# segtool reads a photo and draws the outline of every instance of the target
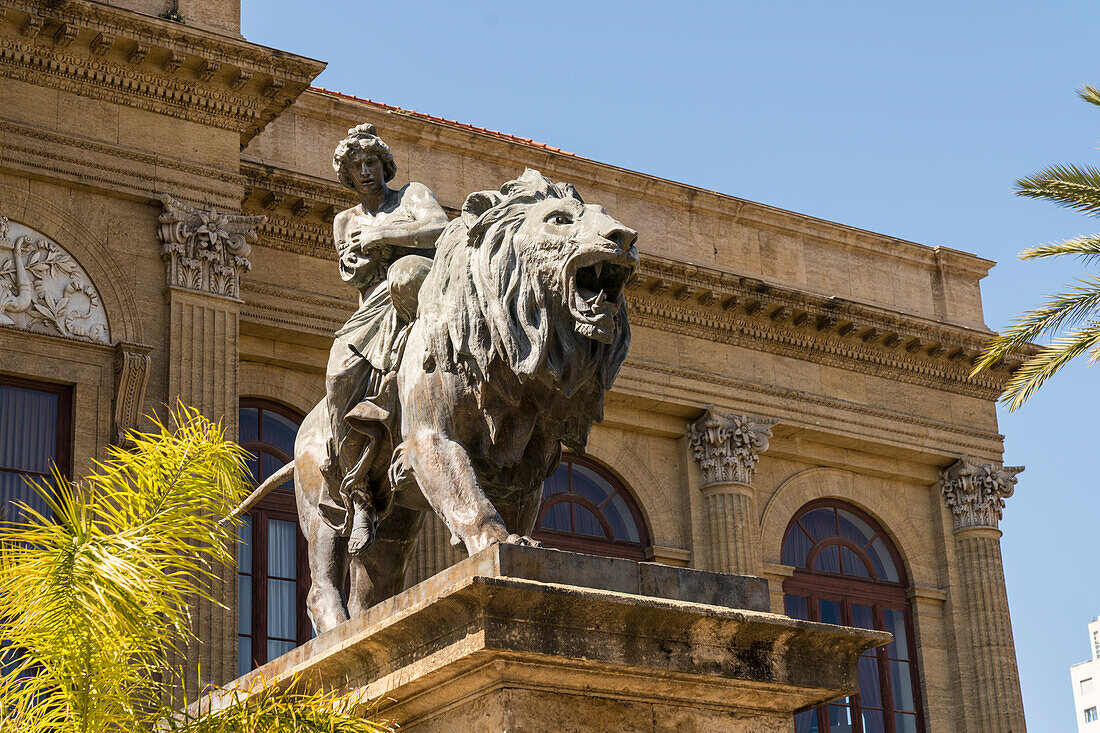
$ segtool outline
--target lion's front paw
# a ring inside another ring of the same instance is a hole
[[[542,543],[529,536],[523,536],[516,534],[510,534],[505,542],[509,544],[513,544],[522,546],[539,547],[543,547]]]

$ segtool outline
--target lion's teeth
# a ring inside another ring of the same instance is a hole
[[[600,290],[595,299],[593,306],[594,308],[598,308],[604,303],[605,299],[605,294],[603,290]]]
[[[603,262],[597,262],[593,267],[595,274],[596,278],[599,279],[602,273]]]

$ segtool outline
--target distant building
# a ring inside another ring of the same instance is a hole
[[[1096,617],[1088,626],[1091,652],[1090,660],[1074,665],[1070,669],[1078,730],[1081,733],[1095,733],[1100,730],[1100,683],[1100,617]]]

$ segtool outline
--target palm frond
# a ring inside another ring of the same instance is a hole
[[[1064,255],[1074,255],[1089,263],[1100,257],[1100,236],[1094,235],[1083,235],[1071,239],[1039,245],[1023,250],[1019,255],[1020,260],[1031,260]]]
[[[131,434],[133,449],[113,448],[84,482],[73,485],[55,472],[52,486],[42,482],[32,485],[49,508],[49,518],[23,505],[24,523],[0,525],[0,631],[0,636],[21,649],[23,672],[33,671],[35,691],[50,709],[62,709],[88,730],[140,728],[164,693],[156,682],[167,674],[166,651],[190,634],[189,602],[196,594],[210,596],[203,584],[214,576],[216,564],[233,562],[231,529],[218,522],[244,496],[247,471],[242,448],[223,439],[221,427],[180,404],[172,414],[173,428],[156,422],[156,432]]]
[[[1090,85],[1085,85],[1077,89],[1077,92],[1080,98],[1089,103],[1100,106],[1100,90]]]
[[[1065,207],[1091,215],[1100,213],[1100,170],[1088,166],[1063,165],[1050,167],[1034,175],[1016,180],[1016,194],[1024,197],[1048,200]]]
[[[1078,279],[1079,285],[1069,287],[1067,292],[1052,296],[1042,305],[1026,312],[1001,334],[991,339],[981,354],[972,371],[971,377],[1007,357],[1015,350],[1045,334],[1055,332],[1066,327],[1071,327],[1086,317],[1100,309],[1100,278],[1091,276],[1087,279]]]
[[[163,729],[176,733],[238,733],[242,731],[314,731],[328,733],[393,733],[395,726],[388,721],[374,719],[381,700],[365,701],[359,693],[320,690],[313,692],[298,691],[297,679],[284,684],[269,684],[258,676],[249,688],[216,691],[228,703],[215,712],[186,712],[163,720]]]
[[[1093,351],[1093,361],[1100,357],[1100,321],[1093,321],[1082,328],[1055,339],[1038,354],[1030,358],[1015,372],[1007,385],[1000,399],[1008,405],[1009,410],[1018,409],[1042,385],[1069,361],[1089,351]]]

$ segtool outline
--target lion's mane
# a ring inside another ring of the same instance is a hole
[[[444,370],[470,372],[480,389],[487,385],[501,399],[517,404],[523,391],[509,388],[537,383],[570,399],[572,407],[567,434],[582,430],[581,445],[591,423],[602,418],[604,392],[611,387],[628,350],[630,334],[622,295],[615,319],[615,337],[607,344],[579,335],[565,301],[564,284],[547,272],[533,270],[530,253],[537,243],[520,242],[517,233],[531,205],[547,198],[581,198],[570,184],[556,184],[530,168],[517,179],[504,184],[499,191],[473,193],[466,201],[461,216],[450,223],[438,240],[434,264],[420,291],[419,317],[428,321],[430,358]],[[562,436],[567,445],[574,441]]]

